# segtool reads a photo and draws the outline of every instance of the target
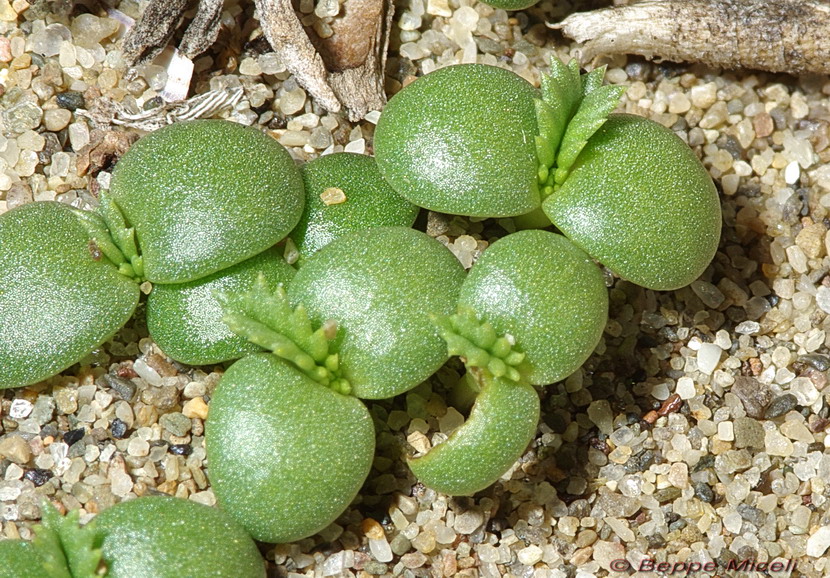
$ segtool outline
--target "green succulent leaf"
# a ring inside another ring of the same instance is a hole
[[[219,292],[215,295],[224,312],[223,320],[234,333],[292,364],[309,378],[340,393],[347,394],[351,392],[351,385],[341,376],[338,354],[331,351],[331,342],[336,336],[336,324],[327,321],[315,329],[303,305],[292,306],[282,285],[272,290],[261,273],[250,290],[242,293]]]
[[[525,354],[515,350],[512,337],[498,334],[491,324],[477,319],[474,310],[459,306],[459,312],[448,317],[433,316],[434,321],[438,327],[440,335],[447,343],[449,356],[461,356],[467,368],[474,367],[488,370],[492,375],[514,381],[521,380],[521,375],[517,367],[525,360]]]
[[[129,242],[120,234],[133,227],[146,278],[153,283],[183,283],[203,277],[252,257],[282,240],[298,222],[303,209],[304,195],[301,176],[290,155],[277,141],[254,128],[222,120],[196,120],[172,124],[149,134],[137,141],[115,166],[110,187],[111,202],[123,219],[119,223],[115,211],[102,208],[118,242]]]
[[[18,539],[13,540],[5,539],[0,541],[0,578],[19,578],[29,576],[56,578],[72,578],[62,554],[59,550],[51,550],[52,546],[37,546],[31,542]]]
[[[365,231],[345,234],[317,252],[302,266],[287,289],[291,303],[304,305],[311,323],[320,328],[330,320],[336,322],[337,334],[330,349],[338,354],[341,375],[350,383],[354,396],[371,399],[388,398],[413,388],[438,370],[447,360],[447,349],[429,315],[449,315],[454,312],[459,289],[464,278],[464,269],[452,253],[439,242],[418,231],[403,227],[380,227]]]
[[[0,215],[0,353],[0,389],[28,385],[45,379],[78,362],[115,334],[131,317],[138,302],[139,290],[136,282],[121,274],[102,254],[87,227],[90,220],[79,217],[79,212],[58,202],[37,202],[24,205]]]
[[[265,578],[265,564],[256,545],[240,524],[224,511],[188,500],[169,496],[146,496],[108,507],[87,526],[99,536],[102,559],[107,566],[106,578],[180,578],[184,576],[209,576],[219,578]]]
[[[569,122],[561,143],[556,160],[556,171],[555,182],[560,185],[564,182],[570,168],[590,138],[606,121],[609,115],[616,107],[622,95],[625,91],[625,87],[608,85],[596,87],[583,99],[576,113]]]
[[[147,299],[146,313],[148,330],[155,341],[166,354],[177,361],[193,365],[213,364],[241,357],[246,354],[261,351],[260,347],[232,332],[222,320],[224,313],[216,293],[238,294],[251,291],[261,274],[268,290],[273,291],[281,284],[288,284],[296,271],[284,261],[278,249],[271,248],[243,262],[198,280],[180,284],[155,284]]]
[[[535,389],[528,384],[491,376],[486,370],[477,374],[481,390],[465,423],[451,434],[448,439],[429,450],[423,457],[409,458],[408,463],[418,480],[433,489],[451,495],[470,495],[491,485],[508,470],[522,454],[532,440],[536,430],[540,413],[539,397]]]
[[[373,157],[349,153],[335,153],[317,158],[305,164],[302,169],[306,198],[305,207],[299,223],[290,235],[299,253],[298,265],[318,250],[344,233],[381,226],[412,226],[418,214],[419,208],[400,196],[382,177]]]
[[[588,141],[559,189],[543,203],[543,209],[557,228],[590,255],[622,277],[650,289],[669,290],[685,286],[697,278],[714,258],[720,237],[721,215],[719,198],[711,177],[690,148],[670,130],[645,118],[623,114],[613,114]]]
[[[548,197],[567,177],[570,168],[587,141],[605,121],[610,113],[615,109],[626,88],[618,86],[602,86],[606,67],[598,68],[584,75],[580,75],[578,62],[574,58],[566,65],[556,57],[552,57],[550,74],[542,75],[541,84],[542,99],[536,101],[536,112],[539,131],[537,142],[538,177],[543,197]]]
[[[596,68],[580,77],[582,85],[582,98],[583,100],[589,96],[593,91],[603,86],[603,82],[607,68],[606,66],[602,66]]]
[[[513,216],[529,212],[541,203],[538,181],[535,137],[538,133],[534,102],[539,93],[532,85],[513,72],[496,67],[478,64],[461,64],[436,70],[408,85],[389,100],[376,127],[374,143],[376,160],[382,175],[399,194],[418,206],[446,213],[484,217]]]
[[[336,519],[354,498],[369,473],[375,449],[375,432],[369,412],[359,399],[337,393],[308,378],[293,366],[270,354],[254,354],[234,363],[224,375],[212,398],[206,426],[206,450],[210,466],[209,477],[220,506],[240,523],[256,540],[281,543],[299,540],[320,531]]]
[[[476,318],[493,326],[495,333],[507,339],[495,356],[509,358],[513,351],[521,352],[525,357],[510,366],[520,373],[523,381],[535,385],[549,384],[565,378],[582,365],[597,345],[605,327],[608,313],[608,294],[601,272],[588,255],[563,236],[541,230],[528,230],[514,233],[500,239],[487,248],[470,271],[461,288],[458,301],[459,311],[474,311]],[[470,330],[456,329],[462,336],[471,334]],[[482,366],[477,360],[473,365]]]
[[[126,262],[130,267],[134,277],[142,280],[144,276],[143,261],[136,243],[134,228],[129,226],[115,203],[107,191],[102,191],[99,195],[99,204],[98,211],[105,223],[114,243],[118,247]]]
[[[34,543],[44,552],[50,552],[50,565],[58,573],[63,566],[68,566],[69,570],[66,575],[75,578],[93,578],[99,575],[98,570],[101,559],[99,536],[92,526],[81,526],[79,522],[80,510],[69,511],[64,517],[49,501],[44,501],[42,508],[42,523],[34,529],[36,536]],[[57,556],[57,549],[62,553]],[[56,577],[63,574],[54,573]]]

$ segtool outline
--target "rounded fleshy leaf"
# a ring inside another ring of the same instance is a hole
[[[477,64],[463,64],[439,69],[413,82],[391,98],[384,110],[376,128],[374,144],[377,163],[383,177],[403,196],[418,206],[446,213],[485,217],[498,217],[524,214],[538,207],[541,201],[538,182],[535,137],[538,133],[534,101],[539,95],[534,87],[515,73],[496,67]]]
[[[600,339],[608,318],[608,294],[601,271],[584,252],[562,236],[542,230],[527,230],[508,235],[487,248],[471,270],[460,291],[458,307],[471,309],[479,319],[492,325],[498,335],[510,335],[515,342],[515,349],[526,355],[519,369],[522,379],[534,385],[544,385],[563,379],[580,367],[593,351]]]
[[[243,262],[198,280],[180,284],[155,284],[147,300],[147,323],[150,334],[165,354],[178,361],[193,365],[206,365],[239,358],[246,354],[261,351],[259,347],[232,332],[222,320],[224,313],[216,292],[238,293],[251,290],[260,274],[264,275],[267,284],[272,290],[281,284],[288,284],[295,274],[295,269],[286,263],[277,248],[271,248]]]
[[[381,226],[401,226],[410,227],[416,219],[419,208],[400,196],[381,176],[373,157],[350,153],[335,153],[317,158],[305,164],[302,169],[306,198],[304,211],[299,223],[290,235],[298,250],[301,262],[334,239],[347,232]]]
[[[286,362],[270,354],[256,354],[239,360],[228,369],[212,397],[209,416],[206,422],[206,446],[211,484],[220,506],[238,521],[256,540],[281,543],[298,540],[320,531],[336,519],[353,500],[369,472],[374,454],[375,434],[370,415],[361,400],[337,393],[308,378]]]
[[[256,545],[244,529],[222,510],[179,498],[160,496],[147,496],[118,504],[103,511],[92,522],[101,539],[102,558],[108,569],[107,578],[180,578],[184,576],[211,576],[219,578],[265,578],[265,563]]]
[[[62,565],[49,565],[41,550],[32,543],[21,540],[7,540],[0,540],[0,578],[19,578],[27,576],[48,576],[52,578],[72,578],[64,559]],[[56,555],[59,559],[64,557],[61,552],[57,550]]]
[[[615,114],[588,141],[561,187],[543,202],[544,211],[561,231],[590,255],[625,279],[652,289],[669,290],[687,285],[701,274],[714,257],[720,237],[721,213],[717,192],[710,176],[689,147],[670,130],[650,120],[633,115]]]
[[[182,283],[200,278],[250,258],[284,238],[297,223],[303,209],[304,195],[300,173],[287,151],[275,140],[257,129],[222,120],[195,120],[167,126],[143,137],[119,160],[113,172],[110,194],[128,224],[134,228],[142,258],[146,278],[155,283]]]
[[[448,315],[454,312],[459,289],[465,274],[458,260],[439,242],[418,231],[402,227],[381,227],[366,231],[346,234],[322,249],[304,263],[289,286],[288,295],[292,302],[304,305],[311,320],[318,326],[330,320],[337,323],[337,333],[332,348],[339,356],[341,374],[351,385],[353,394],[360,398],[377,399],[391,397],[414,387],[430,376],[448,359],[447,349],[429,315]]]
[[[78,362],[115,334],[132,316],[139,297],[138,285],[120,273],[98,250],[74,209],[56,202],[38,202],[24,205],[0,216],[0,389],[28,385],[45,379]]]
[[[418,480],[434,490],[451,495],[470,495],[488,487],[506,472],[523,453],[535,435],[540,413],[540,404],[538,395],[534,388],[527,384],[490,376],[485,372],[481,373],[481,390],[466,422],[453,432],[448,439],[429,450],[424,456],[410,459],[409,465]]]
[[[523,10],[536,4],[539,0],[486,0],[485,3],[496,8],[512,11]]]

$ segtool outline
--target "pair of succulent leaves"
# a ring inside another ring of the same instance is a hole
[[[149,496],[117,504],[100,513],[93,521],[82,527],[79,523],[79,511],[75,510],[63,516],[46,500],[42,507],[42,522],[34,528],[34,541],[0,540],[0,578],[42,577],[59,578],[90,578],[104,576],[111,578],[136,578],[144,575],[159,578],[178,578],[182,576],[212,576],[232,578],[265,578],[265,565],[256,545],[244,529],[221,510],[179,498],[160,496]]]
[[[246,127],[218,121],[202,121],[172,126],[144,137],[131,148],[129,162],[120,163],[97,212],[85,212],[57,202],[30,203],[0,215],[0,388],[17,387],[45,379],[85,357],[129,320],[138,302],[141,282],[148,281],[158,287],[189,282],[225,269],[266,250],[287,235],[299,220],[303,207],[302,179],[287,151],[267,136]],[[204,140],[234,145],[237,152],[222,159],[223,146],[213,146],[214,154],[205,156]],[[234,174],[233,195],[225,179]],[[195,184],[192,174],[200,175]]]
[[[683,287],[698,277],[712,260],[719,241],[721,221],[719,200],[712,180],[691,149],[670,130],[646,118],[625,114],[612,114],[624,89],[618,86],[602,86],[604,68],[581,76],[575,59],[567,65],[553,57],[549,75],[542,77],[540,91],[511,71],[484,65],[459,65],[436,70],[403,89],[390,100],[379,121],[374,141],[376,159],[382,175],[399,193],[420,206],[436,211],[480,217],[515,216],[518,224],[536,226],[553,225],[588,254],[625,279],[651,289],[668,290]]]

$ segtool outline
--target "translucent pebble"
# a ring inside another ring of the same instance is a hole
[[[305,146],[309,141],[310,133],[302,131],[286,130],[280,138],[279,141],[283,146],[290,147],[298,147]]]
[[[771,309],[771,306],[768,300],[760,296],[755,296],[748,300],[744,308],[750,320],[757,320]],[[826,311],[830,312],[830,308]],[[830,307],[829,303],[828,307]]]
[[[539,547],[533,544],[530,545],[518,551],[517,555],[519,562],[525,565],[531,566],[542,560],[543,550]]]
[[[52,155],[52,160],[50,168],[50,176],[55,177],[64,177],[68,176],[71,162],[71,157],[69,153],[63,152],[58,152]]]
[[[705,281],[700,280],[696,280],[691,283],[691,287],[694,292],[706,306],[711,308],[716,309],[722,304],[725,299],[725,297],[721,291],[714,285]]]
[[[111,482],[111,492],[116,496],[124,498],[132,489],[133,485],[132,478],[122,470],[115,469],[111,469],[109,477]]]
[[[279,106],[281,112],[285,115],[292,115],[297,113],[304,107],[306,100],[306,93],[300,88],[296,88],[296,89],[283,92],[280,97]]]
[[[15,164],[15,169],[19,176],[24,177],[28,177],[33,175],[38,164],[39,160],[37,153],[34,151],[24,151],[26,150],[20,152],[16,166]]]
[[[36,129],[40,124],[43,115],[43,111],[36,103],[30,102],[23,102],[1,113],[5,133],[19,134],[27,130]]]
[[[256,76],[260,75],[262,71],[259,64],[256,59],[248,57],[249,58],[244,58],[240,64],[239,69],[240,74],[250,76]]]
[[[426,10],[428,14],[436,16],[448,17],[452,16],[452,12],[449,6],[448,0],[428,0]]]
[[[8,416],[16,420],[23,419],[30,415],[34,406],[30,401],[18,398],[12,401]]]
[[[407,30],[412,31],[417,30],[421,27],[422,21],[420,16],[415,15],[410,12],[404,12],[401,16],[398,24],[401,30]]]
[[[696,394],[696,391],[694,382],[691,378],[687,377],[682,377],[677,381],[677,385],[675,391],[679,395],[681,399],[686,400],[693,398]]]
[[[90,133],[88,125],[83,121],[78,121],[69,125],[68,130],[68,134],[70,141],[70,143],[74,151],[78,151],[88,144],[90,141]]]
[[[800,168],[798,162],[792,160],[786,167],[784,171],[784,179],[786,183],[790,185],[794,184],[799,181],[800,175]]]
[[[34,33],[29,37],[28,42],[31,52],[47,57],[57,56],[60,52],[61,46],[64,41],[69,41],[73,38],[70,30],[64,25],[58,23],[54,23],[47,26],[42,30]]]
[[[477,11],[473,8],[469,6],[460,6],[453,14],[450,25],[459,27],[464,30],[472,32],[477,28],[478,22],[480,17]]]
[[[635,435],[633,431],[629,427],[623,426],[612,433],[609,437],[612,443],[616,446],[624,445],[628,445],[634,439]]]
[[[340,5],[338,0],[319,0],[315,7],[314,12],[317,17],[322,19],[336,17],[340,10]]]
[[[613,432],[613,414],[611,410],[610,403],[606,400],[597,400],[590,403],[587,410],[588,418],[599,428],[600,432],[609,435]]]
[[[59,131],[67,127],[72,115],[71,111],[64,109],[58,108],[45,111],[43,117],[43,123],[45,128],[50,131],[55,132]]]
[[[720,362],[723,351],[720,347],[712,343],[702,343],[697,355],[697,359],[698,369],[703,373],[711,375]]]
[[[393,554],[389,543],[385,537],[381,539],[369,539],[369,548],[372,555],[377,562],[390,562],[393,558]]]
[[[819,308],[826,313],[830,313],[830,288],[822,285],[817,289],[816,296],[816,302]]]
[[[765,432],[765,448],[768,454],[773,455],[786,457],[790,456],[793,452],[794,447],[791,441],[784,436],[776,429],[770,429]]]
[[[161,377],[156,370],[151,367],[145,362],[143,358],[139,358],[134,362],[133,367],[134,371],[149,384],[155,386],[160,386],[164,384]]]
[[[723,524],[725,529],[730,532],[734,534],[740,533],[743,522],[743,520],[740,514],[733,511],[723,517]]]
[[[689,111],[691,107],[691,102],[685,94],[681,92],[675,92],[668,96],[669,106],[669,112],[675,114],[683,114]]]
[[[347,152],[359,154],[364,154],[366,147],[366,141],[362,138],[350,142],[344,147],[344,151]]]
[[[830,546],[830,526],[820,526],[807,540],[805,552],[807,556],[811,556],[817,558],[823,556]]]
[[[429,55],[429,52],[419,44],[412,42],[408,42],[401,45],[399,49],[399,53],[410,60],[415,61],[422,59]]]
[[[285,72],[286,68],[284,64],[277,54],[273,52],[269,52],[258,57],[257,61],[259,65],[260,69],[263,74],[268,74],[273,75]]]
[[[42,151],[45,145],[45,138],[40,134],[31,130],[27,130],[17,138],[17,144],[20,149],[35,151]]]
[[[790,264],[795,271],[802,274],[808,272],[808,265],[807,258],[803,250],[796,244],[786,248],[786,253]]]

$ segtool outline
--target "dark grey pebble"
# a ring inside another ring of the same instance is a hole
[[[116,439],[121,439],[125,437],[128,428],[125,422],[116,417],[111,423],[110,429],[113,437]]]
[[[53,473],[51,471],[44,469],[36,468],[25,471],[23,477],[33,483],[36,487],[40,487],[53,477]]]
[[[830,356],[814,353],[799,356],[797,360],[799,362],[806,363],[817,370],[822,371],[830,370]]]
[[[766,516],[762,510],[748,504],[742,503],[736,506],[736,511],[740,514],[743,519],[753,524],[759,528],[763,526],[766,519]]]
[[[109,387],[122,399],[126,401],[130,401],[135,397],[136,387],[132,381],[109,374],[105,374],[104,379],[108,387]]]
[[[68,91],[60,93],[56,96],[56,102],[60,108],[63,108],[74,112],[77,108],[85,108],[85,100],[83,94],[76,91]]]
[[[188,456],[192,453],[193,449],[191,445],[187,444],[174,444],[169,446],[168,451],[175,455]]]
[[[790,393],[786,393],[773,399],[765,410],[764,417],[767,419],[775,418],[785,414],[794,409],[797,405],[797,400],[796,396]]]
[[[82,439],[85,434],[85,428],[81,427],[67,432],[63,434],[63,440],[67,445],[71,446],[78,441]]]
[[[694,485],[694,491],[696,496],[702,501],[708,503],[712,503],[714,499],[714,493],[710,486],[703,482],[699,482]]]

